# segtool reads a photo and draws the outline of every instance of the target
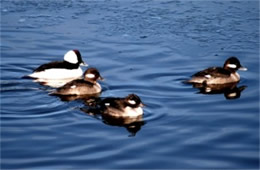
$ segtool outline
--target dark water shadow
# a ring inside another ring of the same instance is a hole
[[[80,101],[86,105],[86,106],[90,106],[93,107],[97,106],[100,101],[101,101],[100,97],[101,93],[84,95],[61,95],[50,93],[49,95],[58,97],[61,101],[65,102],[76,101]]]
[[[130,133],[129,136],[129,137],[133,137],[140,131],[142,126],[146,123],[143,119],[143,115],[142,115],[135,117],[116,117],[105,114],[103,114],[103,112],[101,108],[97,107],[83,107],[79,109],[88,115],[100,120],[105,124],[111,126],[124,127]]]
[[[248,87],[244,85],[240,86],[238,86],[238,83],[220,84],[222,85],[213,84],[215,85],[200,84],[194,83],[196,84],[192,84],[193,88],[196,88],[200,91],[196,93],[199,94],[211,95],[220,94],[224,94],[224,97],[228,100],[237,99],[241,97],[241,95],[242,91],[246,89]]]

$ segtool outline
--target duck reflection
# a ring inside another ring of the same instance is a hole
[[[87,106],[96,107],[101,100],[100,97],[101,93],[88,95],[62,95],[50,93],[49,95],[55,96],[59,98],[62,101],[66,102],[75,101],[79,101],[83,103]]]
[[[203,84],[193,84],[193,87],[199,89],[199,92],[197,93],[208,94],[224,94],[225,98],[228,99],[236,99],[240,98],[242,91],[248,87],[246,86],[242,86],[238,87],[237,84],[239,83],[230,83],[228,84],[209,85]]]
[[[113,126],[124,127],[130,133],[129,137],[134,137],[141,129],[141,128],[145,123],[145,122],[142,115],[140,115],[136,117],[117,117],[106,114],[104,114],[104,111],[100,108],[94,108],[84,107],[80,109],[80,110],[89,115],[94,117],[98,119],[101,119],[103,123],[108,125]]]
[[[126,117],[122,118],[115,117],[108,115],[102,114],[102,118],[104,123],[113,126],[118,126],[125,127],[130,134],[130,136],[135,136],[137,132],[141,130],[141,127],[146,123],[143,121],[143,117],[142,115],[134,118],[130,117]]]

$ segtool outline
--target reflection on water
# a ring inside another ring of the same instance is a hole
[[[141,130],[141,128],[145,123],[145,121],[143,119],[143,115],[142,115],[135,117],[117,117],[106,114],[104,114],[100,108],[88,108],[84,107],[80,109],[80,110],[87,114],[97,118],[97,117],[101,117],[102,120],[105,124],[113,126],[117,126],[126,128],[129,133],[131,133],[131,137],[135,136],[137,132]]]
[[[141,129],[142,126],[145,125],[145,121],[143,119],[143,115],[136,117],[126,117],[122,118],[110,116],[106,114],[102,114],[102,116],[103,122],[109,125],[116,126],[125,127],[129,133],[131,133],[130,137],[132,137],[136,135]]]
[[[103,123],[113,126],[117,126],[126,128],[129,133],[131,133],[130,137],[131,136],[135,136],[135,135],[141,128],[145,123],[143,119],[143,115],[138,116],[134,117],[118,117],[112,116],[108,114],[104,114],[104,110],[102,109],[100,105],[104,99],[100,98],[101,94],[85,95],[64,95],[50,94],[50,95],[58,97],[61,101],[78,101],[84,104],[85,106],[79,109],[88,115],[92,116],[98,119],[101,118]]]
[[[199,93],[204,94],[213,94],[211,95],[218,94],[224,94],[225,98],[228,99],[236,99],[240,98],[242,91],[248,87],[243,85],[238,87],[238,83],[219,84],[203,84],[195,83],[193,84],[192,84],[194,88],[198,88],[199,90],[198,94]]]
[[[86,95],[64,95],[54,94],[50,93],[51,96],[56,96],[62,101],[70,101],[79,100],[86,104],[86,105],[91,106],[96,106],[97,104],[100,100],[99,96],[101,95],[100,93],[96,94]]]

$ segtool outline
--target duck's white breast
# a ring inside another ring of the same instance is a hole
[[[125,108],[124,115],[126,116],[133,117],[138,116],[143,114],[143,110],[141,107],[133,108],[132,108],[128,106]]]

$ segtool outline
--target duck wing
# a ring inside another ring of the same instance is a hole
[[[47,69],[77,69],[78,67],[78,65],[69,63],[70,62],[62,61],[55,61],[53,62],[49,62],[51,63],[44,64],[35,69],[34,72],[39,72],[43,71]]]
[[[215,77],[229,77],[231,73],[230,71],[223,69],[225,68],[219,67],[211,67],[209,68],[196,73],[193,75],[191,76],[194,77],[204,77],[208,76]]]
[[[55,93],[54,91],[54,94],[67,95],[74,95],[72,94],[80,95],[78,91],[79,91],[82,86],[84,88],[89,87],[89,88],[93,87],[93,83],[85,81],[86,80],[81,79],[77,79],[77,80],[70,81],[70,82],[59,88],[58,87]]]
[[[121,109],[122,107],[123,105],[124,107],[124,102],[123,102],[124,100],[120,98],[109,97],[104,99],[103,99],[101,103],[104,107],[105,106],[111,107],[117,109]]]

